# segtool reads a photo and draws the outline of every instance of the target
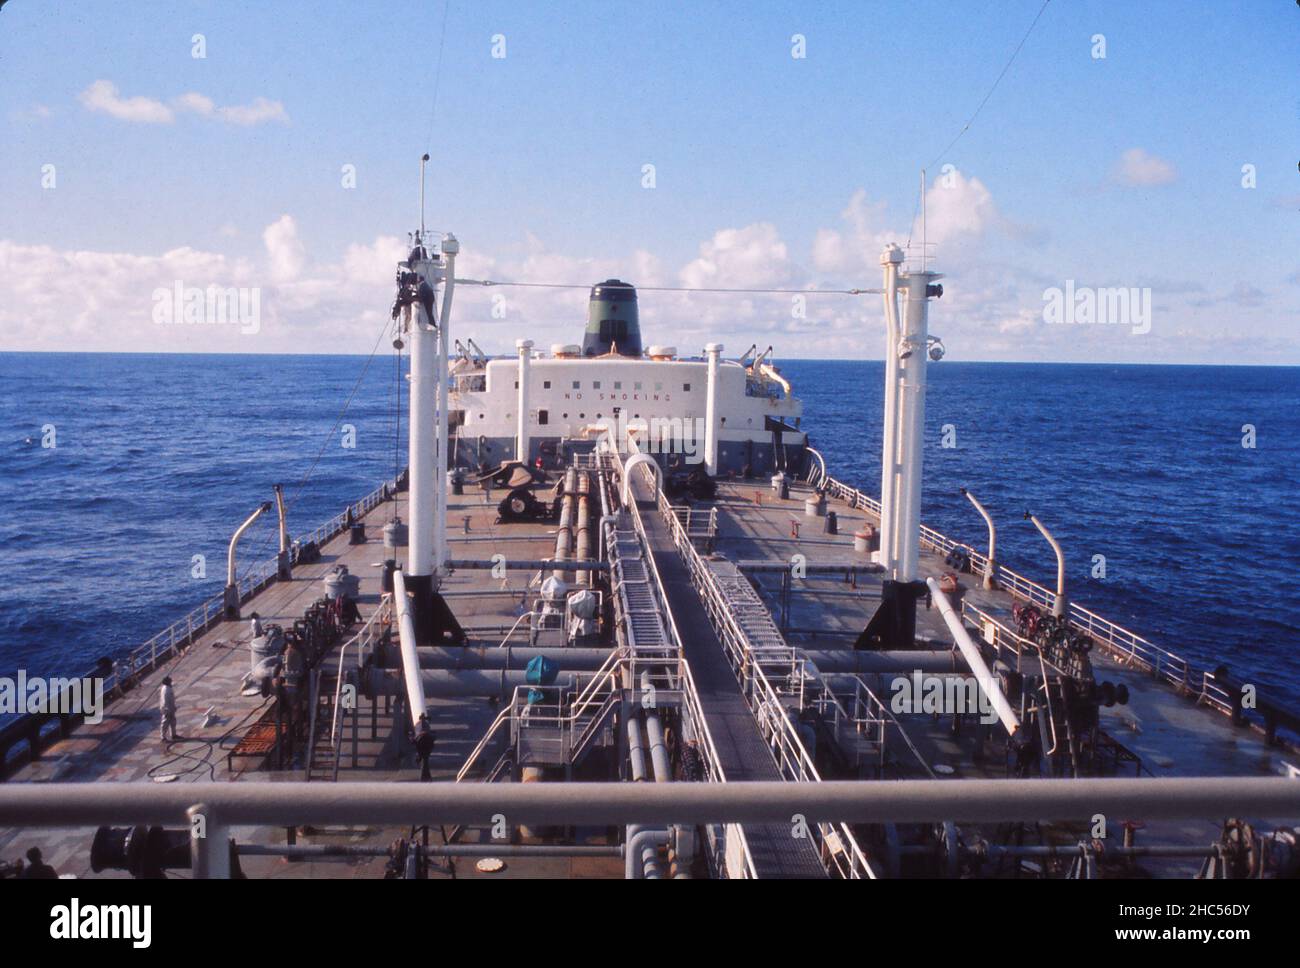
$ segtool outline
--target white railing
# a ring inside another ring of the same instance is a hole
[[[742,687],[742,692],[784,778],[796,782],[821,782],[821,777],[789,719],[779,693],[773,688],[759,663],[777,657],[766,653],[760,658],[749,649],[748,639],[728,607],[727,598],[718,587],[714,576],[695,548],[682,521],[661,490],[655,487],[658,510],[670,529],[675,547],[686,565],[716,632]],[[876,877],[848,824],[817,823],[819,856],[827,868],[845,878]],[[789,658],[793,666],[796,657],[791,649]]]
[[[342,690],[344,679],[344,663],[349,647],[356,645],[357,650],[356,663],[358,667],[362,666],[366,657],[384,633],[384,628],[391,625],[391,615],[392,599],[391,594],[384,593],[379,606],[356,634],[341,647],[339,654],[330,736],[330,743],[335,753],[335,776],[337,776],[338,750],[337,745]]]
[[[1068,605],[1068,620],[1074,628],[1087,634],[1109,656],[1123,664],[1140,668],[1151,673],[1153,677],[1187,693],[1195,694],[1199,701],[1224,714],[1232,716],[1238,714],[1230,692],[1217,682],[1212,673],[1194,668],[1186,659],[1122,627],[1071,601]],[[1050,612],[1056,598],[1055,592],[999,564],[995,573],[999,587],[1013,595]],[[825,487],[829,494],[846,502],[851,508],[866,510],[879,517],[881,511],[881,503],[825,473],[823,467],[811,468],[807,481],[814,487]],[[972,574],[983,574],[988,564],[987,556],[968,544],[955,541],[929,527],[921,525],[921,545],[944,556],[957,547],[968,553]]]
[[[134,677],[155,668],[159,661],[169,658],[180,648],[190,644],[224,617],[224,593],[204,601],[184,616],[114,662],[113,672],[103,680],[106,693]],[[272,558],[253,564],[237,581],[241,601],[246,600],[274,581],[278,571],[277,559]],[[312,541],[321,546],[344,529],[347,511],[339,514],[299,539],[299,545]],[[388,482],[368,494],[351,507],[356,510],[355,517],[359,518],[386,500],[385,494],[395,494],[396,482]]]

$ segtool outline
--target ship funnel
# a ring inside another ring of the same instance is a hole
[[[582,348],[583,356],[599,356],[616,352],[619,356],[641,357],[642,349],[636,290],[633,285],[616,279],[609,279],[592,287],[589,302],[587,323]]]

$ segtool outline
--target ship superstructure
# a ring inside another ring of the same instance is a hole
[[[567,441],[592,441],[604,434],[623,435],[631,428],[680,465],[701,464],[712,475],[754,477],[803,466],[802,405],[767,356],[751,350],[738,360],[721,360],[722,345],[712,343],[701,357],[681,356],[673,345],[649,345],[643,353],[635,287],[619,280],[607,280],[592,287],[587,325],[582,344],[555,344],[543,353],[529,339],[518,340],[516,358],[489,359],[465,346],[452,364],[451,423],[456,463],[482,469],[512,459],[554,468],[564,466]],[[708,408],[711,398],[715,409],[711,420]]]

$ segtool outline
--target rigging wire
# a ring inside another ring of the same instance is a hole
[[[431,145],[434,127],[442,69],[444,47],[446,35],[446,30],[449,7],[449,0],[444,0],[444,4],[438,51],[435,67],[433,88],[429,123],[425,142],[426,146]]]
[[[635,288],[640,291],[699,293],[764,294],[843,295],[880,294],[883,290],[865,288],[841,289],[740,288],[696,287],[639,286]],[[590,284],[551,283],[464,279],[456,278],[454,283],[487,287],[498,286],[589,290],[594,287]]]
[[[1042,4],[1019,43],[976,108],[974,112],[948,144],[922,171],[928,171],[941,161],[971,127],[1009,70],[1032,33],[1051,0],[1045,0]],[[912,226],[914,227],[921,200],[918,196],[912,219]],[[912,228],[909,228],[908,243],[910,247],[912,236]]]
[[[285,504],[286,516],[305,488],[335,433],[351,405],[374,359],[380,344],[392,324],[390,319],[385,319],[384,324],[356,381],[344,404],[307,471],[298,484],[292,499],[286,499]],[[275,534],[267,538],[260,547],[260,551],[246,559],[247,563],[239,576],[244,578],[262,559],[272,541],[279,541],[278,525]]]

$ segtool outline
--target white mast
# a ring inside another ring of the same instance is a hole
[[[424,165],[430,159],[426,153],[421,160],[421,231],[416,234],[410,257],[400,268],[414,274],[419,294],[406,308],[411,355],[409,441],[409,541],[405,584],[413,594],[417,635],[427,641],[431,632],[431,596],[447,563],[445,474],[448,462],[448,358],[450,346],[449,327],[458,241],[449,233],[442,238],[442,258],[427,247],[423,225]],[[439,313],[438,287],[445,284]]]

